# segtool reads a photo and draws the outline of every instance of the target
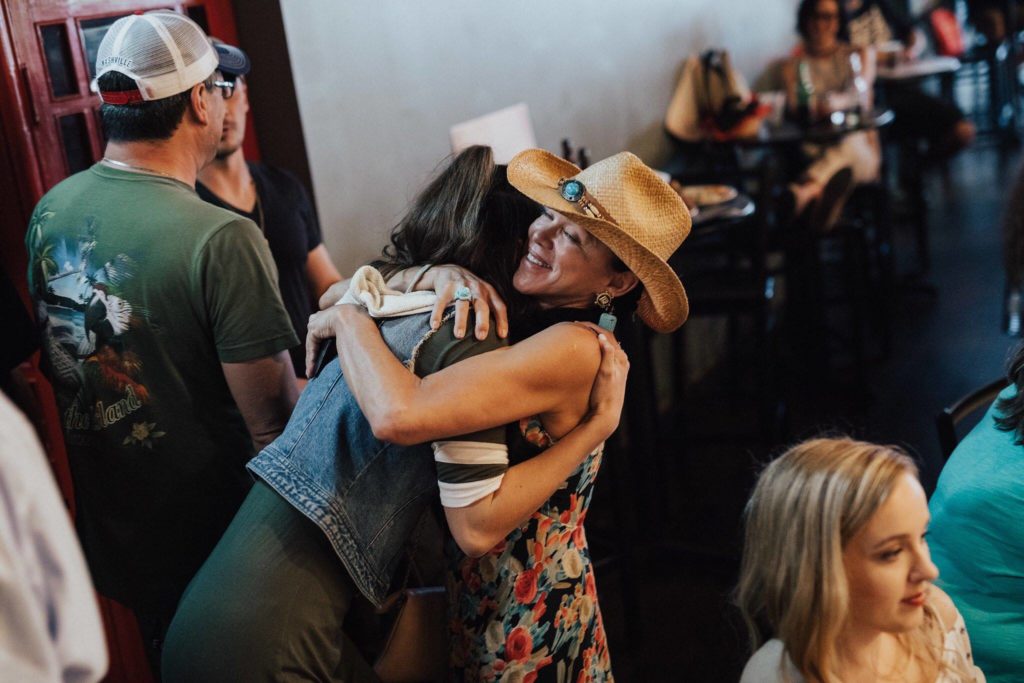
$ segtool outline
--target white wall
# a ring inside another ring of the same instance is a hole
[[[282,0],[281,6],[325,243],[343,273],[378,254],[390,229],[417,190],[449,151],[448,126],[521,101],[528,102],[540,146],[555,151],[564,136],[588,148],[594,161],[627,148],[655,165],[667,151],[660,124],[681,62],[686,55],[712,46],[730,49],[736,65],[751,81],[769,59],[786,51],[794,42],[795,0]]]

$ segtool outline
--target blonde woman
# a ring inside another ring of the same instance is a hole
[[[926,537],[929,517],[926,497],[911,458],[894,448],[846,439],[815,439],[795,446],[765,469],[747,506],[745,544],[737,600],[757,648],[764,628],[774,636],[754,652],[745,669],[740,683],[792,682],[847,683],[887,681],[922,683],[984,682],[984,674],[974,666],[964,622],[950,598],[932,584],[939,573],[930,558]]]

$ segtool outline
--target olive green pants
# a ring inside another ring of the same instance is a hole
[[[321,531],[263,482],[256,483],[222,538],[186,590],[166,636],[162,660],[164,683],[194,683],[234,681],[340,681],[347,683],[378,681],[372,670],[343,628],[354,602],[367,605]]]

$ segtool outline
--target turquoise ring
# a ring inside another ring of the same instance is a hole
[[[461,286],[454,291],[453,298],[456,301],[462,301],[471,302],[474,298],[472,293],[469,287]]]

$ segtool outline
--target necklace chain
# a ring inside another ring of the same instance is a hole
[[[131,164],[104,156],[101,161],[111,166],[135,172],[138,172],[166,177],[183,183],[179,178],[171,174],[154,169],[146,167]]]

